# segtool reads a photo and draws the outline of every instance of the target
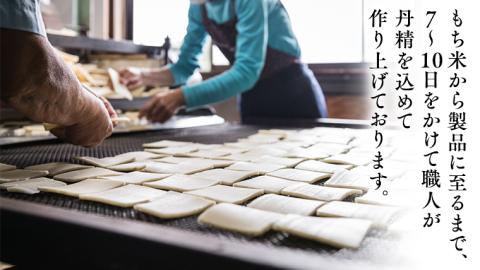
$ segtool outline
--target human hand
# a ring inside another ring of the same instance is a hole
[[[120,71],[119,74],[120,78],[119,79],[121,84],[125,85],[126,86],[130,89],[134,89],[145,85],[145,78],[144,73],[141,69],[137,68],[128,68]]]
[[[181,89],[172,90],[165,93],[160,93],[152,97],[145,105],[140,111],[139,118],[145,117],[149,120],[153,122],[160,122],[162,123],[166,121],[174,115],[177,109],[185,104],[183,93]]]
[[[93,147],[103,142],[103,140],[110,136],[113,130],[114,124],[113,126],[112,118],[116,118],[117,115],[110,103],[104,98],[98,98],[94,97],[91,104],[87,107],[88,113],[81,116],[82,120],[73,125],[64,127],[57,127],[49,131],[59,138],[70,143],[87,147]]]

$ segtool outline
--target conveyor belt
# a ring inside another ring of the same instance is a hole
[[[104,157],[116,155],[126,152],[142,150],[143,143],[166,139],[182,140],[203,143],[218,143],[231,142],[255,133],[259,127],[255,126],[245,126],[224,124],[218,126],[154,132],[121,135],[112,137],[100,146],[89,149],[62,143],[27,144],[8,147],[2,146],[0,154],[0,163],[14,164],[20,167],[50,162],[77,162],[71,158],[77,156],[87,156]],[[245,237],[239,234],[216,229],[197,223],[196,217],[170,220],[164,220],[141,213],[131,209],[120,208],[59,195],[44,193],[33,195],[16,194],[2,191],[0,197],[31,202],[36,204],[47,205],[70,210],[79,211],[91,214],[163,225],[169,227],[178,228],[196,233],[205,234],[247,243],[254,243],[268,247],[285,247],[297,250],[312,252],[325,255],[335,255],[336,249],[314,242],[280,233],[271,232],[264,236],[256,238]],[[358,256],[355,252],[349,256]],[[346,257],[347,255],[340,255]]]

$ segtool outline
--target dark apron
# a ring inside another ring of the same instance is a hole
[[[259,79],[253,88],[241,94],[239,103],[242,119],[258,117],[258,118],[269,117],[276,118],[280,117],[287,118],[317,118],[326,117],[327,113],[325,99],[321,88],[311,70],[296,57],[270,47],[267,47],[265,63]],[[235,15],[230,21],[220,24],[208,19],[206,5],[202,3],[201,8],[203,25],[211,37],[212,41],[221,51],[232,65],[235,61],[235,56],[237,32],[236,28],[237,18]],[[279,5],[284,8],[279,0]],[[233,3],[233,9],[235,9],[235,3]]]

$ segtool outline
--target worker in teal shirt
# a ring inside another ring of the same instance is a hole
[[[121,82],[133,89],[143,85],[155,85],[182,86],[171,91],[157,95],[150,100],[140,112],[140,116],[146,116],[149,120],[162,122],[168,120],[178,107],[185,105],[190,108],[218,102],[240,94],[240,111],[243,120],[250,118],[318,118],[327,116],[325,100],[321,89],[312,72],[300,60],[300,50],[298,42],[292,30],[288,15],[280,0],[191,0],[188,16],[189,20],[187,31],[181,50],[178,62],[155,71],[145,71],[125,70],[121,72]],[[199,66],[199,57],[208,34],[232,65],[230,69],[219,75],[194,85],[183,86],[187,80]]]

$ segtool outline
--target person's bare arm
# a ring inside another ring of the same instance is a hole
[[[174,79],[172,74],[168,67],[161,67],[163,68],[152,70],[134,68],[130,68],[120,71],[120,82],[125,85],[130,89],[134,89],[143,86],[170,86],[174,83]]]
[[[53,133],[72,143],[87,146],[94,146],[100,143],[111,134],[112,126],[110,116],[102,101],[87,91],[83,90],[75,76],[55,52],[46,38],[32,33],[14,30],[0,29],[0,63],[0,95],[2,100],[34,121],[53,123],[64,128],[53,131]]]

